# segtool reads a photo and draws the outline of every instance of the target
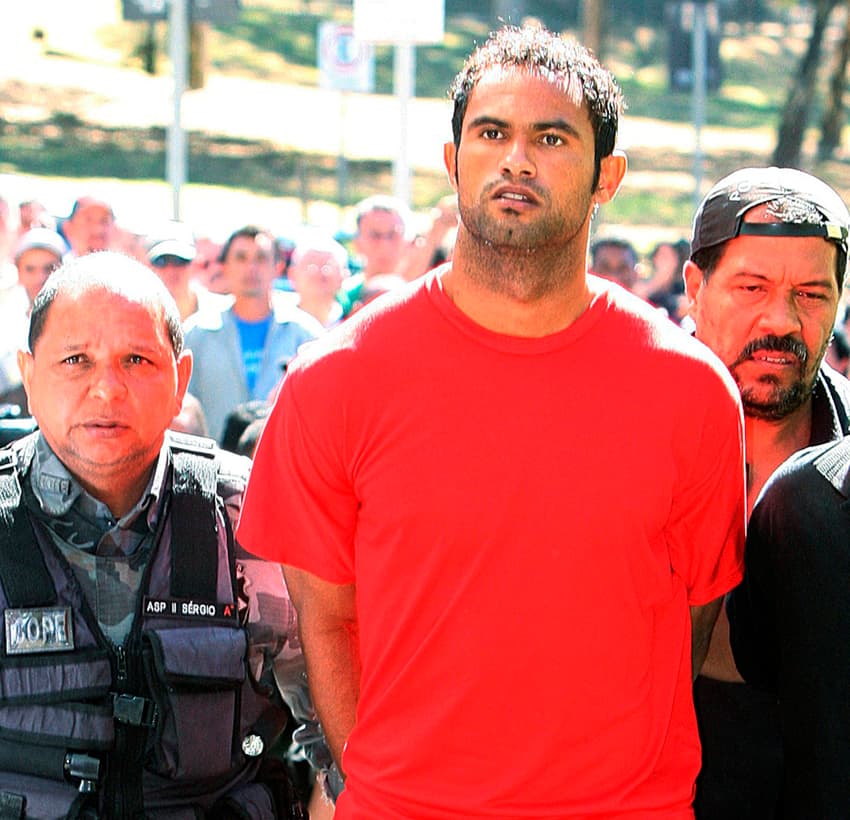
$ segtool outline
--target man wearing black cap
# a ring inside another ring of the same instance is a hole
[[[814,444],[833,441],[850,432],[850,383],[822,362],[835,322],[847,262],[848,210],[840,198],[827,184],[804,172],[785,168],[746,168],[719,181],[701,203],[694,222],[691,258],[685,267],[686,291],[697,334],[727,365],[741,392],[745,415],[749,511],[774,470],[797,451]],[[776,693],[744,685],[731,656],[727,622],[724,617],[715,628],[709,658],[694,689],[703,746],[703,765],[695,805],[698,819],[775,817],[781,803],[782,749]]]

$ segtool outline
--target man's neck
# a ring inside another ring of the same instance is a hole
[[[269,317],[272,313],[271,295],[263,297],[245,297],[237,298],[234,302],[232,308],[233,313],[240,319],[247,322],[259,322]]]
[[[766,481],[779,465],[796,452],[808,446],[811,438],[812,406],[811,399],[788,416],[778,421],[772,421],[754,418],[749,416],[745,417],[745,428],[748,477],[748,511],[750,511]]]
[[[172,293],[179,310],[182,321],[187,318],[198,310],[198,301],[197,296],[188,283]]]
[[[140,474],[134,477],[123,476],[117,480],[100,482],[96,485],[88,481],[78,480],[85,491],[94,498],[106,505],[116,520],[118,520],[128,513],[138,503],[148,484],[154,465],[150,465]]]
[[[371,268],[367,266],[362,269],[363,280],[368,283],[373,279],[380,276],[388,276],[395,275],[395,270],[381,270],[377,268]]]
[[[326,325],[332,319],[332,312],[338,303],[334,297],[306,299],[302,295],[298,301],[298,307],[316,318],[322,325]]]
[[[571,251],[572,246],[560,246],[556,248],[538,248],[531,252],[497,247],[483,243],[460,230],[451,266],[442,279],[444,290],[459,309],[477,324],[501,334],[532,338],[546,336],[564,329],[577,319],[589,305],[592,297],[586,275],[584,250],[580,255]]]

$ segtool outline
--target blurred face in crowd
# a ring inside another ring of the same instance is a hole
[[[602,245],[595,250],[595,257],[592,267],[592,272],[601,277],[618,283],[628,290],[632,289],[637,278],[636,260],[633,255],[628,249],[612,245]]]
[[[696,324],[696,335],[718,355],[729,369],[740,389],[746,414],[752,417],[778,420],[799,408],[808,400],[832,333],[840,295],[836,280],[837,249],[833,243],[819,237],[762,237],[745,235],[729,240],[718,265],[706,281],[701,270],[692,262],[686,263],[685,276],[690,315]],[[767,215],[765,205],[746,213],[746,221],[776,221]]]
[[[305,301],[328,301],[333,300],[343,281],[343,270],[339,263],[332,253],[326,251],[310,249],[303,253],[296,252],[289,269],[288,274],[294,288]]]
[[[0,198],[0,244],[8,239],[7,235],[10,231],[9,219],[10,215],[9,206],[6,200]]]
[[[101,203],[96,202],[79,208],[71,219],[65,223],[65,233],[75,256],[81,256],[91,252],[109,249],[113,240],[114,226],[114,218],[110,209]]]
[[[40,202],[33,200],[19,203],[19,232],[22,233],[42,224],[42,219],[46,214],[46,210]]]
[[[32,248],[23,252],[18,259],[17,264],[19,283],[26,291],[31,304],[49,276],[61,263],[61,259],[53,252],[45,248]]]
[[[679,255],[676,249],[672,244],[665,243],[658,246],[651,260],[653,268],[653,272],[666,280],[671,280],[682,273],[679,259]]]
[[[224,294],[228,292],[224,278],[221,264],[218,260],[221,252],[221,245],[208,238],[197,238],[196,243],[196,255],[190,266],[190,277],[195,279],[211,292]]]
[[[237,299],[259,299],[269,297],[275,273],[273,240],[270,236],[260,233],[254,237],[238,236],[234,238],[222,265],[223,277],[228,292],[232,293]]]
[[[395,212],[375,210],[362,215],[358,228],[358,232],[353,244],[356,251],[364,260],[364,273],[368,276],[393,273],[398,269],[408,246],[404,233],[403,219]]]
[[[187,282],[190,272],[190,261],[179,256],[168,254],[164,254],[152,260],[150,264],[154,271],[158,275],[172,295],[179,294]]]
[[[43,331],[31,353],[20,352],[19,361],[30,409],[48,443],[63,463],[88,491],[103,500],[103,490],[133,485],[135,495],[124,510],[111,507],[114,515],[124,514],[140,495],[163,442],[164,432],[175,415],[179,413],[191,370],[191,355],[185,352],[177,360],[159,307],[134,301],[101,287],[73,294],[59,293],[49,309]]]

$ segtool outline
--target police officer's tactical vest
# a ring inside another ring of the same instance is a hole
[[[219,460],[230,455],[215,451],[212,441],[177,435],[170,437],[171,487],[141,585],[138,608],[130,635],[117,652],[103,636],[69,565],[46,534],[36,539],[34,528],[44,526],[27,513],[29,482],[23,480],[33,457],[35,436],[28,436],[0,454],[0,605],[4,619],[0,658],[0,820],[73,817],[121,819],[244,818],[266,820],[290,816],[286,783],[277,789],[255,782],[264,777],[263,758],[282,730],[288,714],[267,692],[258,691],[246,668],[247,640],[237,609],[234,539],[226,513],[216,515]],[[228,527],[225,549],[218,547],[217,519]],[[160,543],[165,524],[171,527],[170,548]]]

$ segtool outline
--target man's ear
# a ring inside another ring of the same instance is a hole
[[[612,154],[601,159],[599,177],[594,197],[597,204],[606,203],[613,199],[622,182],[627,169],[627,159],[624,152],[616,150]]]
[[[449,182],[455,192],[457,192],[457,148],[453,142],[446,142],[443,148],[444,162]]]
[[[683,275],[687,300],[687,312],[690,317],[695,320],[702,289],[705,284],[704,271],[689,259],[685,264],[683,270]]]
[[[33,357],[31,353],[25,350],[19,350],[17,353],[17,363],[21,374],[23,386],[27,396],[28,409],[31,415],[35,416],[35,411],[30,398],[31,394],[30,386],[31,382],[34,363]]]
[[[193,356],[192,351],[188,349],[184,349],[179,356],[176,363],[177,375],[177,388],[175,396],[177,407],[175,415],[180,412],[190,379],[193,365]]]

